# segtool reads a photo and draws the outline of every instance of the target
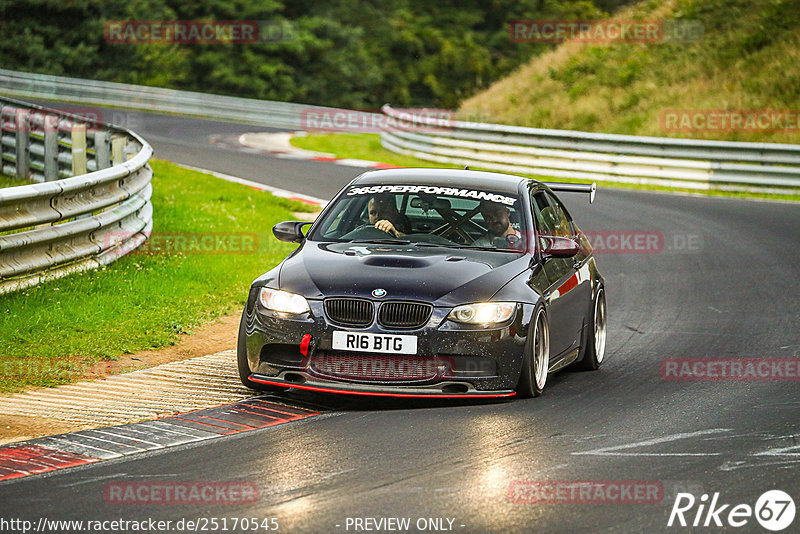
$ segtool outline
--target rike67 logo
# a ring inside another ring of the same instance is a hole
[[[692,493],[678,493],[669,516],[667,526],[698,527],[722,526],[737,528],[747,525],[754,517],[763,528],[775,532],[782,531],[793,523],[796,511],[795,504],[791,496],[780,490],[771,490],[765,492],[757,499],[754,508],[747,504],[734,505],[720,503],[720,492],[715,492],[709,501],[709,494],[703,494],[698,501]]]

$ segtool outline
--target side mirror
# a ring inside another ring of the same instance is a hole
[[[275,237],[280,241],[299,243],[303,241],[306,237],[301,228],[312,223],[305,221],[285,221],[275,225],[272,230]]]
[[[572,238],[557,236],[540,236],[540,246],[541,244],[543,254],[553,257],[571,257],[576,255],[580,250],[580,245]]]

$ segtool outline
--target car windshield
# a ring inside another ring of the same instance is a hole
[[[525,250],[524,233],[525,224],[518,196],[496,191],[421,185],[383,185],[385,186],[352,187],[338,198],[315,227],[308,238],[313,241],[398,243],[459,248],[475,248],[519,252]]]

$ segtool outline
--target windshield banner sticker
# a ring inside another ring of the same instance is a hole
[[[358,187],[350,189],[347,194],[348,196],[359,195],[373,195],[385,193],[423,193],[427,194],[451,196],[489,201],[511,206],[515,203],[516,199],[513,197],[507,197],[499,194],[482,191],[434,186],[406,185],[379,185],[381,186]]]

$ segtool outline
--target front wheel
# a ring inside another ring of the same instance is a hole
[[[237,363],[239,376],[243,385],[253,390],[267,392],[274,392],[283,391],[288,388],[278,386],[272,386],[255,382],[249,379],[251,373],[247,356],[246,343],[245,318],[246,309],[242,315],[237,340]]]
[[[593,306],[593,311],[591,320],[592,328],[589,332],[585,352],[583,359],[575,364],[575,368],[581,370],[595,370],[599,368],[603,362],[605,352],[607,329],[607,316],[605,292],[602,285],[598,290]]]
[[[544,308],[540,307],[537,311],[534,319],[526,346],[521,373],[517,389],[518,394],[524,398],[536,397],[542,394],[547,379],[550,358],[549,347],[549,326]]]

